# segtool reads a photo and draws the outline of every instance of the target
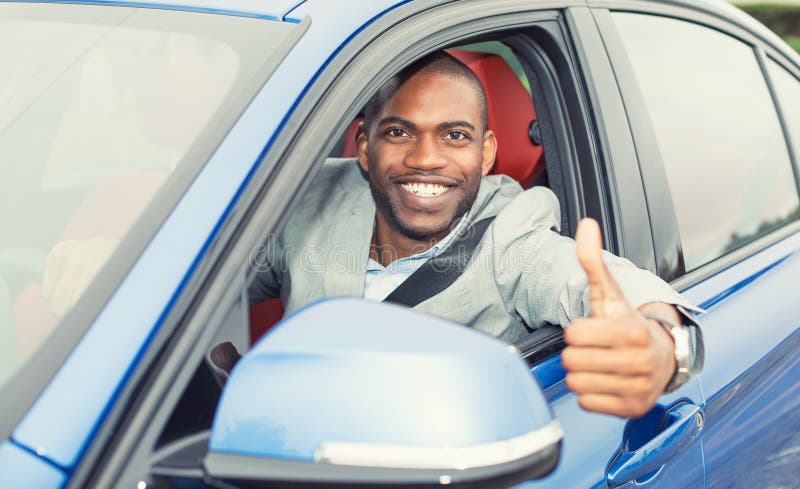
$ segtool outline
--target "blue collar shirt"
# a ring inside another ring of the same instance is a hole
[[[442,253],[461,232],[470,220],[464,217],[454,229],[445,237],[428,250],[403,258],[397,259],[385,267],[371,258],[368,258],[365,286],[363,296],[367,300],[382,301],[387,297],[420,267],[428,260]]]

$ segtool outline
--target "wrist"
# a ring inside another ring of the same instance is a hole
[[[645,318],[656,323],[661,328],[665,331],[672,341],[673,353],[671,365],[673,366],[671,376],[664,390],[665,393],[674,391],[689,380],[693,374],[692,365],[692,355],[691,340],[688,327],[676,322],[658,315],[644,313]]]

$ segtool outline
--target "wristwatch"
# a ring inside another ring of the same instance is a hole
[[[691,313],[678,306],[677,308],[687,324],[678,324],[661,316],[650,314],[643,314],[646,318],[654,321],[661,325],[674,340],[674,352],[676,364],[675,372],[665,388],[666,393],[673,391],[685,383],[693,376],[701,371],[704,361],[704,352],[701,332],[699,326]]]

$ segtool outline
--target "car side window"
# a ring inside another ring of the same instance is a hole
[[[675,208],[682,243],[686,272],[691,271],[769,233],[798,216],[799,199],[791,162],[776,110],[753,49],[739,40],[698,24],[657,16],[617,12],[612,15],[635,74],[656,135]]]

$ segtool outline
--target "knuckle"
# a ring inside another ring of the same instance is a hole
[[[643,345],[647,344],[648,340],[648,331],[641,325],[637,324],[627,330],[626,339],[630,344],[639,345]]]
[[[644,396],[650,394],[652,384],[649,378],[645,377],[642,377],[637,379],[631,383],[633,394]]]

